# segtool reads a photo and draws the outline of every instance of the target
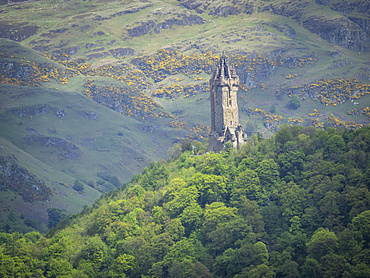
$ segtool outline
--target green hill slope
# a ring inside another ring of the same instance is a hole
[[[208,82],[214,64],[222,51],[226,51],[235,67],[242,83],[238,94],[241,122],[249,134],[259,132],[268,138],[281,124],[343,127],[350,130],[369,125],[369,61],[368,20],[369,6],[366,1],[259,1],[93,1],[77,1],[42,1],[3,3],[0,7],[0,59],[1,120],[2,156],[6,165],[11,155],[15,156],[18,169],[26,169],[36,180],[53,190],[49,197],[23,202],[18,190],[9,186],[9,177],[2,175],[5,190],[1,218],[5,221],[14,207],[19,208],[16,216],[21,224],[25,215],[32,218],[29,208],[35,205],[40,216],[33,216],[45,224],[47,220],[47,207],[65,208],[69,214],[75,212],[96,198],[99,194],[115,188],[115,184],[126,182],[151,161],[166,157],[167,151],[174,143],[184,140],[203,140],[207,138],[209,121]],[[294,94],[300,98],[300,107],[292,109],[289,101]],[[85,189],[82,194],[73,189],[74,180],[82,181]],[[35,160],[31,163],[24,158],[29,156]],[[29,189],[33,185],[25,181]]]

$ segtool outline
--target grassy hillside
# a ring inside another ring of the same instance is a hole
[[[207,1],[78,1],[59,1],[38,1],[0,5],[0,89],[1,93],[0,112],[1,154],[7,162],[11,155],[17,159],[16,167],[26,169],[53,191],[48,200],[23,201],[17,192],[8,188],[9,179],[3,174],[4,193],[1,218],[5,221],[16,206],[19,222],[24,223],[24,215],[35,218],[45,224],[47,220],[46,208],[59,207],[73,214],[101,194],[116,187],[109,180],[116,176],[121,184],[154,160],[164,158],[172,144],[184,140],[203,140],[207,137],[209,121],[208,82],[214,64],[223,50],[228,54],[241,80],[238,98],[241,122],[248,133],[259,132],[267,138],[283,124],[312,125],[319,128],[328,126],[355,129],[369,124],[369,54],[366,1]],[[288,102],[293,95],[299,96],[302,105],[297,109],[292,109]],[[75,180],[81,181],[86,189],[79,193],[72,188]],[[34,206],[40,216],[29,211]]]

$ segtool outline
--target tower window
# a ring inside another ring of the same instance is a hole
[[[231,107],[232,103],[231,105],[231,100],[229,100],[229,104]]]

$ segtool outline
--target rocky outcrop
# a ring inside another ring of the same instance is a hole
[[[30,43],[31,46],[32,44],[32,49],[33,49],[40,52],[46,52],[50,50],[50,45],[47,44],[52,40],[48,39],[42,39],[40,40],[32,40]]]
[[[349,17],[347,18],[356,24],[369,35],[370,31],[370,21],[369,19],[353,17]]]
[[[86,49],[89,49],[94,47],[98,47],[100,45],[92,43],[87,43],[85,46]]]
[[[192,24],[200,25],[205,23],[206,21],[202,18],[200,16],[194,15],[187,15],[183,14],[181,19],[177,18],[166,19],[165,21],[157,24],[152,20],[145,22],[141,22],[141,25],[128,30],[129,36],[134,37],[145,35],[149,33],[149,31],[153,29],[155,33],[160,33],[161,28],[162,29],[169,29],[173,27],[175,25],[179,26],[194,25]]]
[[[129,36],[134,37],[136,37],[148,34],[149,31],[155,26],[155,22],[152,20],[145,22],[141,22],[141,25],[139,26],[137,26],[129,30],[128,29]]]
[[[316,59],[316,55],[313,51],[310,55],[306,55],[299,57],[290,56],[283,59],[282,60],[282,66],[285,67],[292,68],[296,67],[300,65],[302,59],[306,60],[308,59],[312,59],[310,60],[315,61]]]
[[[92,59],[97,59],[102,58],[108,56],[110,56],[110,53],[108,52],[103,52],[99,53],[93,53],[89,55],[87,55],[87,58]]]
[[[46,147],[53,147],[59,150],[60,151],[59,156],[64,159],[75,159],[79,158],[82,154],[82,151],[75,145],[61,138],[55,137],[29,137],[25,139],[28,143],[33,144],[38,144],[39,146]]]
[[[287,36],[292,39],[295,39],[296,35],[296,33],[295,31],[290,25],[286,24],[281,24],[277,22],[270,22],[265,24],[273,27]]]
[[[209,11],[209,15],[213,15],[226,17],[232,15],[236,15],[241,13],[241,9],[240,11],[237,7],[234,6],[226,5],[225,6],[221,6],[215,7]]]
[[[198,13],[208,12],[209,15],[221,16],[226,17],[232,15],[236,15],[241,13],[250,14],[254,13],[254,3],[250,1],[244,4],[243,1],[234,0],[232,1],[221,1],[215,5],[218,6],[211,5],[213,1],[191,0],[176,0],[184,7],[191,10],[195,10]]]
[[[331,69],[340,68],[347,66],[348,64],[352,64],[353,63],[347,60],[342,60],[344,61],[334,62],[333,61],[333,65],[327,68]]]
[[[316,3],[320,5],[324,5],[328,4],[331,0],[315,0]]]
[[[61,119],[63,119],[65,116],[65,111],[64,110],[60,110],[56,109],[55,114],[55,116]]]
[[[364,0],[362,1],[357,3],[357,10],[358,12],[368,16],[370,13],[370,4],[368,0]]]
[[[264,7],[259,11],[264,12],[269,12],[274,14],[288,17],[292,17],[294,19],[301,19],[306,7],[311,3],[307,1],[292,1],[288,3],[270,4]]]
[[[275,63],[271,63],[266,60],[262,59],[261,61],[256,63],[251,67],[253,60],[256,60],[258,55],[257,52],[251,52],[253,53],[249,56],[249,60],[244,61],[243,63],[239,63],[239,65],[235,68],[241,82],[245,84],[249,88],[253,88],[257,86],[263,82],[269,75],[275,72],[276,68]],[[269,59],[272,59],[281,53],[279,52],[275,53],[269,53]]]
[[[109,50],[110,54],[114,57],[116,58],[126,56],[133,56],[134,54],[134,49],[130,48],[115,48],[117,49],[113,49]]]
[[[47,114],[48,113],[48,109],[46,105],[47,104],[41,104],[37,105],[29,106],[25,107],[11,110],[11,113],[18,115],[20,117],[40,116],[43,116]]]
[[[2,77],[13,78],[17,79],[18,80],[27,80],[33,75],[34,71],[31,65],[25,65],[18,62],[12,62],[5,60],[0,60],[0,74]]]
[[[357,24],[344,17],[341,18],[329,19],[322,17],[315,16],[311,16],[303,21],[303,26],[312,32],[318,34],[322,38],[330,42],[338,45],[345,48],[355,50],[367,50],[369,47],[368,36],[366,32]]]
[[[64,60],[68,59],[69,61],[69,57],[77,53],[80,49],[79,45],[74,47],[62,48],[58,50],[53,51],[52,54],[55,58]],[[69,56],[65,56],[66,53]]]
[[[0,38],[4,38],[19,42],[24,40],[28,38],[37,33],[39,27],[30,25],[26,26],[14,25],[0,24]]]
[[[97,120],[99,116],[97,113],[90,111],[80,111],[79,114],[86,119],[91,120]]]
[[[357,9],[357,12],[367,15],[369,15],[370,8],[370,4],[368,0],[358,1],[358,0],[354,2],[344,1],[342,1],[338,3],[335,3],[329,7],[333,10],[347,14],[351,13]]]
[[[203,3],[201,2],[203,1],[189,0],[178,0],[182,6],[188,9],[195,10],[196,10],[200,7],[201,7]]]
[[[246,14],[252,14],[254,11],[254,4],[252,3],[246,3],[245,6],[245,8],[243,12]]]
[[[155,33],[159,33],[161,29],[170,29],[174,25],[182,26],[191,25],[195,24],[200,25],[205,23],[205,20],[202,18],[196,15],[190,15],[188,16],[184,14],[182,19],[170,19],[163,21],[165,22],[160,23],[155,26],[154,31]]]
[[[9,189],[18,193],[26,202],[43,201],[48,200],[52,193],[51,189],[44,185],[42,181],[33,175],[26,169],[18,165],[16,158],[11,155],[9,156],[0,156],[0,190],[5,190]]]
[[[61,28],[59,29],[53,30],[49,30],[49,31],[40,35],[40,36],[52,39],[56,37],[58,33],[59,34],[63,33],[69,30],[68,28]]]
[[[347,14],[351,13],[356,7],[356,3],[340,2],[342,3],[337,3],[331,6],[331,10],[332,8],[333,10]]]
[[[93,20],[98,21],[108,20],[114,18],[118,16],[123,16],[123,15],[136,13],[140,11],[153,6],[152,4],[141,7],[129,9],[130,10],[126,10],[112,14],[106,17],[105,17],[98,15],[93,18]]]
[[[81,33],[82,32],[86,32],[85,31],[91,28],[91,26],[90,25],[86,25],[80,28]]]

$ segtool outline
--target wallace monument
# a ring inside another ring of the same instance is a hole
[[[244,132],[241,125],[239,123],[239,117],[237,101],[237,93],[239,85],[239,78],[236,73],[234,67],[230,66],[224,52],[220,58],[219,62],[215,68],[212,76],[210,80],[210,93],[211,115],[211,131],[209,135],[209,146],[208,151],[213,151],[218,152],[225,148],[226,142],[231,142],[232,146],[238,148],[247,141],[247,136]]]

